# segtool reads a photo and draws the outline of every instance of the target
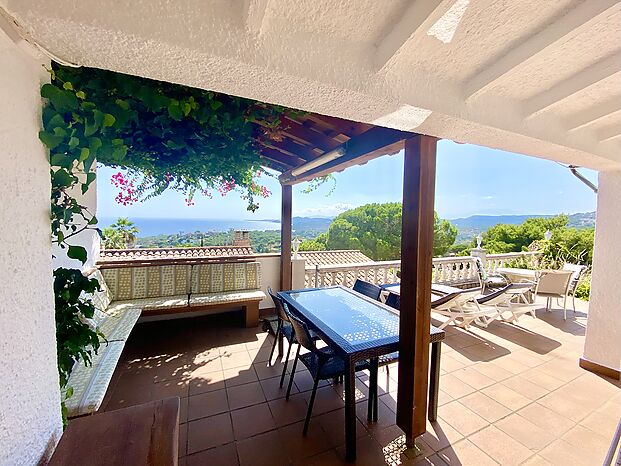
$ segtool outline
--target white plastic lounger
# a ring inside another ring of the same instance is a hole
[[[438,327],[441,329],[452,323],[456,325],[467,329],[473,321],[475,321],[486,328],[488,322],[499,316],[499,311],[492,307],[480,307],[475,298],[480,295],[481,291],[480,287],[447,294],[443,296],[432,299],[431,307],[434,312],[450,318]]]
[[[528,291],[532,289],[533,285],[526,283],[516,283],[510,284],[490,294],[477,297],[476,301],[480,308],[493,307],[496,311],[496,316],[500,317],[507,322],[516,322],[520,316],[526,313],[530,313],[536,319],[535,306],[529,302],[525,295]],[[488,324],[492,320],[491,316],[493,313],[490,309],[490,317],[481,318]],[[510,317],[505,318],[503,314],[507,312],[511,313]]]

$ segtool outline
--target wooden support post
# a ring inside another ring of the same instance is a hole
[[[280,286],[281,290],[290,290],[292,286],[292,272],[291,253],[292,231],[292,185],[282,185],[281,216],[281,261],[280,265],[281,275]]]
[[[426,432],[426,413],[428,382],[431,312],[431,281],[432,267],[436,149],[437,139],[429,136],[419,135],[405,141],[401,254],[400,325],[400,344],[397,413],[397,425],[405,432],[407,447],[414,447],[414,439]]]

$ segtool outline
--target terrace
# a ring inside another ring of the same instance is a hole
[[[6,242],[0,250],[0,263],[10,276],[0,283],[0,326],[7,337],[1,346],[0,389],[11,396],[0,399],[0,464],[46,464],[63,436],[52,271],[60,264],[82,268],[76,259],[50,246],[50,153],[37,137],[42,129],[41,85],[49,82],[51,61],[114,71],[302,111],[284,119],[282,137],[258,148],[261,165],[280,172],[282,211],[281,253],[233,259],[234,265],[258,262],[264,274],[260,286],[283,290],[332,283],[349,284],[354,274],[380,282],[392,282],[397,264],[401,267],[400,363],[380,376],[379,420],[368,424],[363,407],[370,378],[366,373],[355,379],[358,420],[358,464],[432,463],[437,464],[590,464],[602,460],[620,410],[621,343],[618,200],[621,195],[621,160],[619,156],[619,1],[475,2],[459,0],[334,3],[326,0],[302,3],[290,0],[143,2],[121,9],[116,2],[56,1],[53,9],[39,0],[0,0],[0,66],[11,73],[0,73],[0,165],[6,181],[0,185],[0,236]],[[440,138],[510,151],[600,171],[591,302],[564,322],[559,312],[538,311],[538,320],[525,316],[516,325],[494,322],[487,328],[466,331],[449,326],[441,368],[439,421],[426,423],[432,280],[460,285],[474,280],[473,267],[464,259],[431,260],[436,144]],[[234,313],[149,322],[142,309],[134,313],[134,332],[108,344],[119,360],[101,412],[172,395],[182,399],[178,456],[185,464],[338,464],[345,459],[342,386],[321,386],[308,438],[301,437],[300,421],[309,396],[309,377],[302,369],[296,377],[293,399],[286,403],[275,382],[279,367],[266,366],[270,336],[257,328],[242,329]],[[291,257],[292,186],[404,150],[402,255],[400,263],[312,264]],[[198,257],[180,259],[175,251],[160,251],[159,257],[138,258],[144,268],[157,261],[181,268],[181,292],[171,301],[187,310],[193,293],[187,276],[194,267],[227,262],[218,252],[206,259]],[[61,129],[68,121],[85,126],[66,109],[86,98],[85,93],[63,85],[70,98],[47,147],[59,138],[68,153],[84,142]],[[245,324],[254,325],[259,305],[265,314],[273,305],[256,290],[251,306],[245,306]],[[97,234],[71,237],[90,251],[86,269],[95,265],[100,251]],[[96,131],[103,135],[117,120],[92,111]],[[77,192],[78,202],[97,212],[96,189]],[[138,269],[124,254],[110,259],[127,275]],[[170,100],[163,119],[194,111]],[[95,158],[88,149],[73,168],[87,170],[82,157]],[[109,153],[123,158],[121,147],[107,147]],[[145,271],[136,283],[149,287]]]
[[[362,372],[357,379],[358,464],[379,465],[431,464],[436,465],[546,464],[599,465],[606,454],[621,408],[621,383],[586,372],[575,364],[583,349],[588,303],[580,302],[576,316],[564,321],[560,312],[537,311],[537,320],[525,315],[517,325],[495,322],[486,329],[472,327],[470,331],[450,327],[442,350],[439,421],[427,424],[427,432],[417,441],[422,453],[418,457],[405,450],[403,431],[396,425],[398,367],[379,371],[380,399],[378,423],[366,421],[368,374]],[[324,384],[319,388],[308,437],[300,435],[312,383],[308,370],[297,370],[291,400],[284,400],[285,390],[278,387],[282,363],[267,366],[273,336],[257,328],[243,329],[233,314],[144,324],[134,329],[101,409],[112,410],[169,396],[181,397],[179,465],[223,464],[230,465],[344,465],[343,406],[342,385]]]

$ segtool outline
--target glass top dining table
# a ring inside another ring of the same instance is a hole
[[[340,286],[286,291],[278,293],[292,313],[304,320],[321,338],[345,363],[345,413],[346,457],[350,462],[356,458],[355,390],[355,362],[362,360],[370,360],[377,374],[378,357],[393,353],[399,350],[399,311],[348,288]],[[436,343],[432,349],[437,353],[437,371],[439,377],[439,344],[444,338],[444,331],[431,327],[431,333],[439,333]],[[437,415],[437,378],[432,393],[430,388],[430,395],[435,397],[432,404],[436,407],[433,416]]]

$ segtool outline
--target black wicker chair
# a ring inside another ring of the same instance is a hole
[[[382,289],[378,286],[374,284],[358,279],[357,279],[353,287],[353,290],[362,294],[375,300],[379,300]]]
[[[296,317],[288,313],[286,303],[283,303],[296,337],[296,342],[299,344],[291,373],[286,396],[287,401],[289,398],[291,389],[298,361],[301,361],[304,366],[306,366],[314,380],[313,387],[310,399],[303,429],[303,435],[306,436],[318,385],[320,380],[338,379],[344,375],[345,367],[344,361],[334,353],[330,347],[317,348],[307,325]],[[356,364],[356,371],[368,369],[370,366],[368,361],[362,361]],[[303,346],[309,352],[302,354],[299,353]],[[375,399],[372,403],[376,403]]]

